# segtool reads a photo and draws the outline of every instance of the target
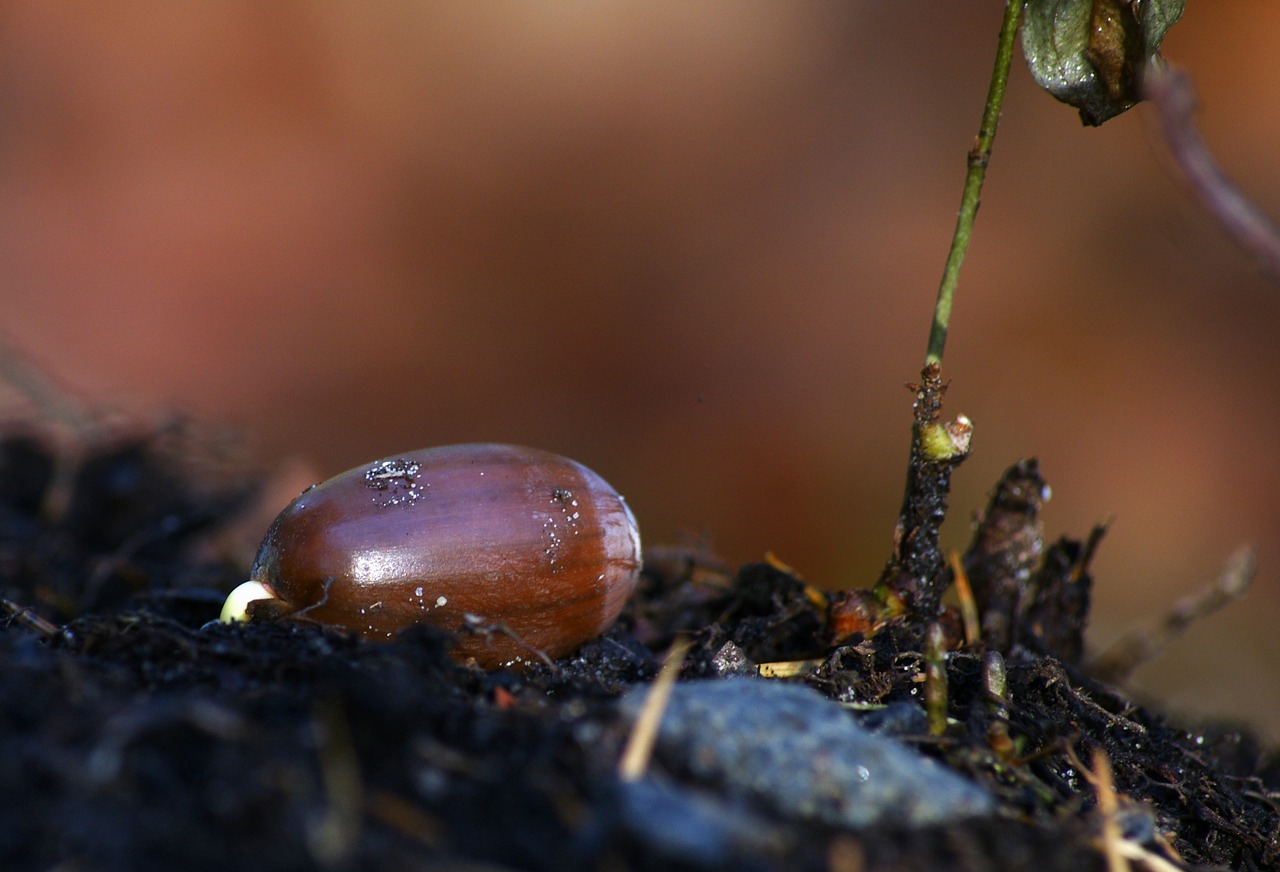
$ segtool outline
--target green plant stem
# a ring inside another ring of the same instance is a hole
[[[1008,0],[999,38],[998,47],[980,129],[968,158],[968,166],[959,213],[935,306],[925,364],[940,364],[946,339],[954,294],[958,283],[960,269],[967,250],[980,201],[980,195],[1000,116],[1012,60],[1016,35],[1025,0]]]

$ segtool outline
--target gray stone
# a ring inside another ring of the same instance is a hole
[[[851,714],[810,688],[767,680],[734,678],[677,683],[660,727],[657,752],[662,759],[689,772],[699,783],[716,786],[732,798],[748,798],[790,818],[819,820],[833,825],[857,828],[881,822],[922,825],[991,813],[995,805],[988,791],[901,742],[860,728]],[[633,718],[643,703],[647,688],[637,688],[622,698],[623,710]]]
[[[635,782],[624,782],[619,785],[620,810],[627,827],[645,843],[685,862],[714,867],[732,858],[753,857],[780,857],[789,845],[782,829],[764,817],[715,797],[651,776]]]

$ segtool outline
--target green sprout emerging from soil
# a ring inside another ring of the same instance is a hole
[[[1191,125],[1190,92],[1184,75],[1168,69],[1158,51],[1165,34],[1182,14],[1183,0],[1011,0],[1006,4],[981,123],[969,153],[957,222],[943,270],[919,382],[908,385],[916,394],[907,481],[888,562],[873,588],[839,593],[830,604],[831,632],[835,642],[871,635],[891,622],[913,627],[934,648],[943,643],[929,628],[939,619],[957,624],[942,608],[942,596],[955,582],[966,640],[1003,653],[1019,642],[1072,663],[1080,661],[1090,586],[1088,567],[1107,526],[1099,524],[1082,543],[1066,539],[1046,549],[1038,515],[1049,492],[1034,460],[1022,460],[1010,468],[997,486],[966,554],[949,565],[939,545],[939,528],[945,517],[952,473],[969,454],[974,426],[963,414],[946,422],[941,411],[947,384],[942,375],[943,355],[963,261],[971,239],[1000,117],[1018,35],[1032,76],[1052,96],[1077,108],[1084,125],[1097,126],[1146,99],[1154,100],[1167,144],[1193,190],[1226,231],[1276,275],[1280,275],[1280,234],[1220,172]],[[1236,555],[1219,584],[1147,635],[1166,639],[1187,621],[1187,613],[1203,614],[1241,595],[1253,573],[1251,554]],[[1159,646],[1129,638],[1120,646],[1131,654],[1104,656],[1108,676],[1123,676]]]

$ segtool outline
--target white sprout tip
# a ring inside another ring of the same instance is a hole
[[[276,594],[264,584],[255,580],[250,580],[239,585],[230,593],[224,603],[220,616],[220,621],[224,623],[242,622],[247,620],[247,607],[252,602],[267,599],[277,599]]]

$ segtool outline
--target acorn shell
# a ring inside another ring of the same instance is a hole
[[[623,498],[598,475],[575,461],[536,449],[496,444],[463,444],[426,449],[360,466],[311,488],[282,511],[265,536],[250,576],[271,590],[292,616],[352,630],[372,639],[387,639],[421,621],[458,634],[452,654],[490,668],[531,663],[541,653],[553,659],[566,655],[611,626],[635,586],[642,559],[638,527]]]

